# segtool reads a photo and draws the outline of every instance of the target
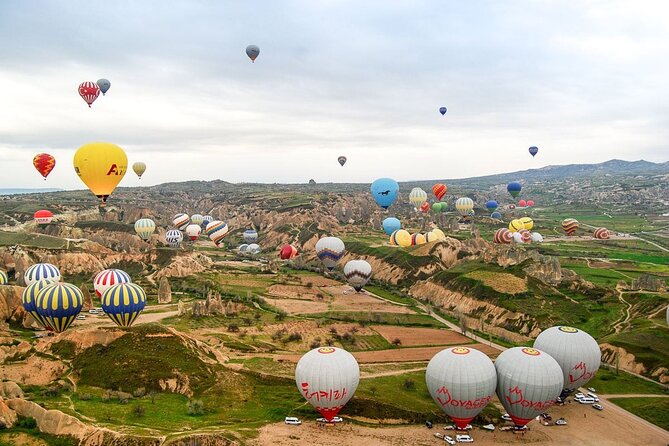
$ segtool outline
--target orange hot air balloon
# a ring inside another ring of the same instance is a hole
[[[442,199],[445,195],[447,191],[447,187],[445,184],[437,183],[432,188],[433,193],[438,200],[442,200]]]
[[[420,209],[423,213],[427,213],[430,209],[431,207],[429,203],[429,202],[425,201],[421,206]]]
[[[33,158],[33,164],[37,171],[43,176],[45,180],[55,166],[55,159],[52,155],[45,153],[40,153]]]

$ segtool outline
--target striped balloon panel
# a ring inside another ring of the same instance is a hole
[[[579,227],[579,223],[577,220],[573,219],[565,219],[562,223],[562,227],[565,232],[570,236],[574,234]]]
[[[3,271],[0,271],[0,285],[7,285],[9,281],[9,279],[7,273]]]
[[[24,275],[24,279],[27,286],[37,281],[44,279],[49,279],[57,282],[61,280],[61,275],[59,269],[55,266],[51,264],[47,263],[40,263],[33,265],[27,269]]]
[[[144,218],[136,221],[134,228],[139,237],[145,240],[149,240],[150,236],[155,230],[156,226],[154,221],[148,218]]]
[[[597,228],[594,233],[594,237],[598,239],[609,239],[610,234],[608,230],[609,229],[603,228]]]
[[[173,225],[178,229],[182,231],[190,224],[190,218],[187,214],[181,213],[177,214],[176,214],[173,220]]]
[[[183,233],[180,231],[175,229],[171,229],[166,232],[165,237],[166,242],[172,247],[179,247],[179,245],[183,240]]]
[[[125,271],[118,269],[108,269],[100,272],[96,275],[93,282],[96,295],[100,298],[106,290],[115,285],[121,283],[127,283],[131,282],[131,278]]]
[[[210,238],[216,245],[216,246],[220,246],[223,239],[227,234],[229,230],[228,226],[225,222],[219,221],[213,221],[206,227],[206,233]]]
[[[509,224],[509,229],[511,232],[515,232],[525,228],[524,222],[519,219],[513,219]]]
[[[494,242],[500,244],[506,244],[510,243],[512,238],[512,234],[511,231],[505,228],[499,228],[495,233],[494,238]]]
[[[81,310],[83,305],[83,294],[79,288],[74,285],[67,283],[55,283],[45,287],[37,293],[36,302],[36,310],[38,314],[43,320],[47,327],[59,333],[65,330],[69,327]]]
[[[43,328],[47,328],[47,324],[42,317],[37,312],[36,298],[39,291],[52,284],[57,283],[48,279],[42,279],[26,287],[23,292],[22,297],[22,303],[24,308]]]
[[[518,231],[521,235],[522,241],[525,243],[527,243],[531,241],[531,233],[530,231],[526,229],[523,229]]]
[[[122,327],[130,327],[144,308],[146,304],[146,294],[142,287],[133,283],[118,284],[108,289],[103,295],[101,299],[101,306],[109,318],[118,325]]]

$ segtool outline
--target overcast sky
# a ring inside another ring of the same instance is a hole
[[[148,185],[171,181],[220,179],[235,182],[327,182],[370,182],[383,175],[402,180],[470,177],[555,164],[599,162],[612,159],[668,161],[669,152],[669,2],[659,1],[357,1],[65,1],[0,0],[0,187],[83,187],[72,167],[73,154],[80,145],[97,140],[113,142],[125,149],[130,162],[143,161],[149,166],[141,181],[130,171],[120,186]],[[80,82],[109,78],[112,88],[89,108],[76,92]],[[57,157],[56,167],[45,183],[32,166],[32,157],[43,150]],[[253,65],[245,54],[247,44],[258,44],[262,52]],[[526,150],[533,144],[540,148],[534,160]],[[349,157],[344,169],[336,162],[339,154]],[[449,108],[444,118],[437,112],[441,105]]]

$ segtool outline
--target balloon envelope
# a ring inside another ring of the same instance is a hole
[[[422,189],[418,187],[414,187],[411,191],[409,195],[409,201],[416,209],[420,209],[423,203],[427,202],[427,193]]]
[[[439,112],[443,115],[442,116],[446,114],[447,110],[447,108],[442,106],[442,107],[439,108]]]
[[[52,155],[45,153],[41,153],[36,155],[33,159],[33,164],[36,170],[42,175],[45,180],[49,174],[55,166],[55,159]]]
[[[45,225],[50,223],[53,219],[53,213],[47,210],[39,210],[34,213],[34,218],[35,222],[39,225]]]
[[[195,241],[200,235],[202,231],[202,229],[200,225],[196,224],[190,224],[186,227],[185,232],[187,236],[188,236],[191,241]]]
[[[96,83],[90,82],[82,82],[78,88],[78,92],[82,99],[87,103],[90,109],[92,104],[98,97],[100,92],[100,88]]]
[[[183,240],[183,234],[180,230],[176,229],[170,229],[165,234],[165,241],[169,246],[174,248],[178,248],[180,244]]]
[[[529,153],[534,157],[538,152],[538,148],[535,146],[533,146],[529,148]]]
[[[350,260],[344,267],[344,275],[349,283],[356,291],[360,291],[367,283],[371,279],[372,273],[372,267],[366,260]]]
[[[39,325],[46,329],[49,329],[48,323],[37,313],[36,300],[37,295],[43,288],[57,282],[47,279],[42,279],[34,282],[25,288],[22,294],[22,303],[24,308],[36,321]]]
[[[463,197],[456,200],[455,208],[458,213],[462,216],[468,216],[473,209],[474,203],[472,199],[467,197]]]
[[[493,200],[488,200],[485,205],[488,210],[493,211],[496,209],[497,209],[498,205],[497,201]]]
[[[184,231],[189,224],[191,223],[190,216],[187,214],[183,213],[179,213],[174,216],[172,222],[175,227],[181,231]]]
[[[258,56],[260,52],[260,50],[258,46],[254,45],[248,45],[245,50],[248,57],[254,62]]]
[[[258,238],[258,234],[256,230],[252,229],[247,229],[249,230],[245,230],[243,234],[243,238],[246,243],[254,243],[256,242]]]
[[[492,213],[490,217],[493,219],[501,220],[502,218],[502,214],[499,212],[496,211]]]
[[[578,221],[577,220],[572,218],[569,218],[564,220],[563,219],[562,226],[563,229],[569,237],[575,234],[580,225]]]
[[[384,231],[387,235],[390,235],[395,231],[401,228],[401,224],[400,220],[394,217],[387,217],[387,218],[383,220],[382,224]]]
[[[100,272],[94,277],[93,282],[95,293],[97,297],[101,297],[107,289],[117,284],[124,283],[131,283],[131,278],[125,271],[118,269],[107,269]]]
[[[222,245],[223,239],[229,231],[228,225],[224,222],[214,220],[207,225],[206,229],[206,233],[215,244],[218,248]]]
[[[134,226],[135,230],[139,237],[143,240],[148,240],[155,230],[156,226],[154,221],[148,218],[143,218],[136,221]]]
[[[436,183],[438,184],[433,185],[432,189],[433,193],[437,199],[437,200],[441,200],[445,195],[447,191],[447,187],[446,185],[441,183]]]
[[[106,79],[102,78],[96,82],[96,84],[104,96],[109,89],[111,85],[110,81]]]
[[[133,171],[137,174],[138,178],[142,179],[141,178],[141,177],[146,170],[146,164],[142,162],[134,162],[132,166]]]
[[[146,294],[143,288],[136,284],[132,283],[119,283],[106,290],[102,296],[101,301],[101,306],[108,317],[120,327],[130,327],[144,308],[146,304]]]
[[[51,280],[54,282],[59,282],[61,279],[61,273],[57,267],[49,263],[39,263],[33,265],[28,268],[24,274],[24,281],[27,287],[28,286],[40,280],[45,279]]]
[[[118,146],[110,143],[102,142],[95,142],[83,145],[75,153],[73,162],[75,171],[84,183],[101,201],[104,204],[109,196],[122,179],[126,172],[128,163],[126,153]]]
[[[36,300],[36,311],[49,328],[58,333],[66,330],[71,324],[83,306],[83,294],[81,290],[73,284],[58,282],[46,286],[37,293]]]
[[[336,237],[323,237],[317,241],[315,248],[317,256],[321,260],[328,270],[333,270],[337,263],[345,253],[345,246],[343,241]]]
[[[283,260],[287,260],[292,258],[298,255],[298,250],[292,245],[284,245],[281,250],[279,254],[279,257]]]
[[[347,158],[345,156],[339,156],[338,159],[339,164],[343,167],[347,160]]]
[[[509,182],[507,186],[507,190],[511,195],[514,198],[518,196],[522,188],[522,185],[518,182]]]
[[[399,185],[395,180],[388,178],[381,178],[374,181],[371,185],[371,192],[377,204],[386,210],[396,200],[399,189]]]

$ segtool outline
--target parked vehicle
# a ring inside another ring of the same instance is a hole
[[[86,318],[86,316],[84,315],[80,315],[82,314],[76,316],[77,321],[78,320],[85,320]]]
[[[462,435],[456,435],[456,441],[460,443],[473,443],[474,441],[472,437],[468,435],[464,434]]]
[[[493,431],[495,430],[495,426],[492,424],[488,424],[486,425],[480,426],[484,429],[488,430]]]
[[[509,414],[507,413],[506,413],[501,416],[501,418],[502,420],[507,421],[512,421],[512,420]]]
[[[590,397],[584,397],[577,400],[577,401],[582,404],[590,404],[595,403],[595,399]]]
[[[443,434],[439,432],[435,432],[434,435],[436,437],[442,439],[444,438],[444,435]]]
[[[336,416],[332,419],[331,423],[336,423],[343,422],[343,419],[340,417]],[[322,423],[328,423],[327,419],[320,417],[322,418],[317,418],[316,421]]]
[[[444,437],[444,441],[451,445],[455,445],[456,443],[456,441],[451,437],[447,435],[445,436]]]
[[[578,400],[579,399],[584,397],[585,395],[582,393],[579,392],[574,395],[574,399]]]
[[[593,393],[597,392],[596,391],[594,388],[590,387],[586,389],[588,390],[588,391]]]
[[[294,425],[301,425],[302,423],[302,422],[299,418],[295,417],[286,417],[285,420],[285,424]]]
[[[89,312],[91,314],[98,314],[98,311],[95,309],[90,309]]]
[[[593,398],[595,402],[599,402],[599,400],[598,396],[594,393],[589,393],[588,392],[587,397]]]
[[[599,411],[603,410],[603,406],[600,404],[594,404],[591,406],[597,410],[601,410]]]
[[[432,429],[433,427],[433,423],[430,421],[426,421],[426,423],[425,423],[427,428]]]
[[[567,421],[563,418],[559,418],[555,423],[557,425],[567,425]]]

